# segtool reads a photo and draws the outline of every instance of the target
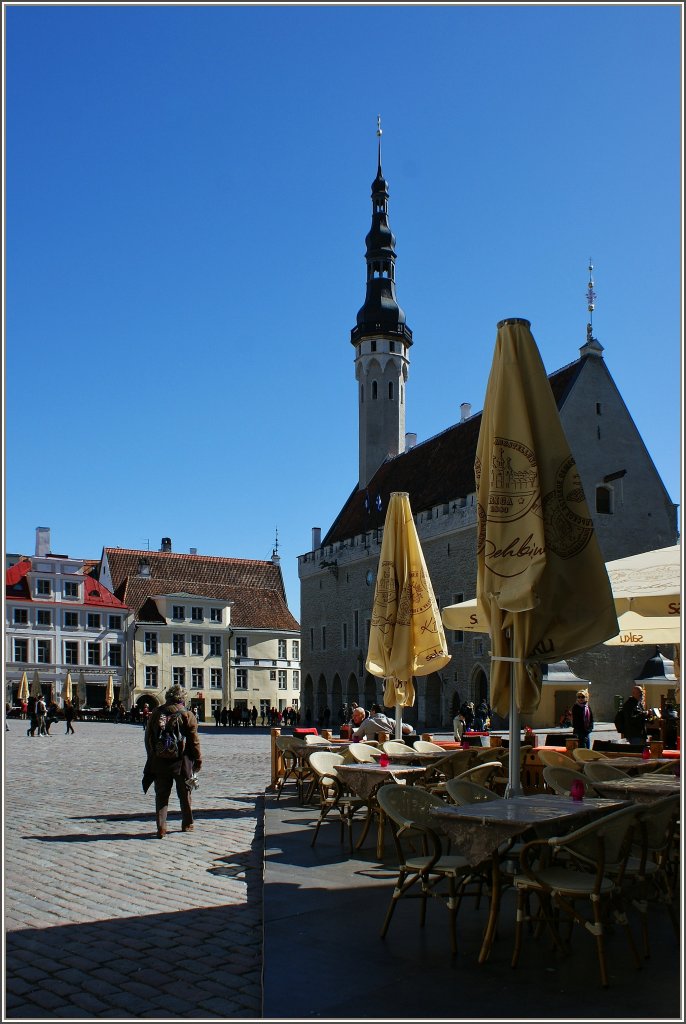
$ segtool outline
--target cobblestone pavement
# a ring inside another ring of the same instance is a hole
[[[143,794],[141,780],[144,759],[142,726],[75,722],[76,735],[67,736],[62,721],[53,726],[51,737],[27,738],[25,722],[13,718],[5,735],[4,784],[4,841],[5,1001],[3,1019],[51,1020],[56,1018],[249,1019],[262,1016],[262,970],[263,794],[270,777],[268,730],[225,731],[201,726],[204,765],[199,789],[194,795],[195,832],[181,833],[177,794],[170,799],[170,833],[163,841],[156,838],[153,791]]]

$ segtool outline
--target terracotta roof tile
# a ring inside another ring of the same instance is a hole
[[[279,566],[270,561],[227,558],[166,552],[113,548],[104,548],[110,569],[115,594],[133,608],[139,621],[163,621],[152,598],[157,595],[186,592],[195,596],[234,602],[231,612],[231,626],[243,628],[299,630],[299,624],[287,607],[282,575]],[[142,559],[148,562],[150,576],[139,576],[139,566]]]
[[[481,421],[480,412],[393,458],[387,459],[376,472],[365,491],[355,488],[322,541],[323,547],[384,526],[390,494],[398,490],[409,493],[412,512],[417,513],[471,494],[475,491],[474,461]],[[563,404],[587,357],[583,357],[549,376],[552,391],[559,410]],[[381,500],[381,509],[377,509],[377,495]],[[369,512],[364,506],[368,496]]]

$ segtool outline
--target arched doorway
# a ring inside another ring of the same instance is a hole
[[[316,706],[316,724],[321,728],[324,724],[324,714],[327,703],[326,680],[322,674],[318,679]]]
[[[365,678],[364,693],[364,705],[368,712],[372,704],[380,702],[377,697],[377,686],[378,680],[370,674],[367,674]]]
[[[420,686],[424,686],[424,725],[427,730],[431,732],[443,727],[441,702],[442,684],[441,678],[437,673],[433,673],[420,682]]]
[[[347,703],[350,704],[353,702],[360,703],[359,694],[359,685],[357,676],[351,673],[348,679],[347,686]]]
[[[332,718],[332,723],[342,724],[343,720],[342,714],[343,696],[343,691],[340,677],[337,673],[334,677],[332,687],[332,702],[331,706]]]
[[[313,719],[314,689],[313,681],[310,675],[307,675],[304,681],[302,693],[301,720],[302,724],[307,725],[311,725]]]

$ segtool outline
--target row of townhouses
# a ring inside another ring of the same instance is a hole
[[[256,707],[260,716],[270,709],[300,708],[300,626],[288,609],[278,554],[267,560],[235,559],[173,552],[170,539],[163,538],[159,552],[104,547],[99,561],[72,558],[50,552],[50,529],[37,528],[34,556],[8,555],[6,570],[5,671],[7,703],[16,704],[23,674],[31,685],[37,676],[44,696],[62,701],[68,674],[82,707],[103,708],[110,678],[115,702],[121,700],[125,707],[159,704],[168,685],[184,685],[201,720],[209,718],[216,708]]]

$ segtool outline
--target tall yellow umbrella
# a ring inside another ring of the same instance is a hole
[[[71,673],[67,671],[67,673],[63,690],[63,697],[64,703],[71,702],[72,698],[72,682]]]
[[[408,493],[395,492],[391,494],[386,516],[373,604],[366,668],[373,676],[385,678],[384,705],[396,708],[396,739],[401,737],[401,707],[414,705],[415,696],[412,677],[427,675],[444,667],[450,660],[442,624],[412,515]]]
[[[541,661],[556,662],[599,644],[619,632],[613,596],[576,465],[567,441],[543,362],[526,319],[508,319],[499,323],[478,440],[475,462],[478,525],[477,548],[477,615],[487,623],[492,643],[491,704],[501,716],[509,715],[510,749],[510,780],[508,796],[519,792],[520,714],[535,711],[541,699]]]
[[[29,686],[26,672],[24,671],[21,678],[18,691],[17,698],[20,701],[28,700],[29,694]]]
[[[30,692],[32,696],[37,698],[42,696],[42,689],[39,675],[38,670],[35,670],[32,681],[31,686]]]
[[[114,686],[113,682],[112,675],[110,674],[107,681],[105,695],[105,707],[111,707],[114,699]]]

